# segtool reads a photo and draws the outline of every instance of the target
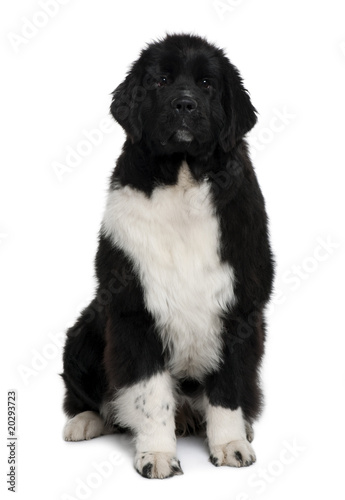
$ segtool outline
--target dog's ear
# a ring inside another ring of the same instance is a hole
[[[142,136],[142,128],[140,112],[140,105],[145,97],[146,92],[145,88],[141,85],[141,81],[139,69],[134,64],[132,68],[125,79],[115,90],[112,94],[113,98],[110,108],[111,113],[117,122],[123,127],[127,134],[131,139],[133,143],[139,141]]]
[[[223,150],[226,152],[230,151],[235,145],[237,141],[241,139],[255,124],[257,120],[256,110],[252,104],[247,90],[244,88],[242,79],[236,67],[232,65],[228,59],[224,56],[224,67],[223,71],[224,77],[223,87],[222,104],[225,115],[225,120],[220,135],[219,142]]]

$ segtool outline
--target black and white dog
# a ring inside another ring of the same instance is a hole
[[[221,50],[199,37],[188,35],[170,35],[145,48],[125,79],[114,92],[110,112],[127,133],[127,138],[111,179],[106,208],[101,228],[96,259],[97,291],[95,298],[68,332],[64,353],[65,411],[69,418],[64,430],[64,439],[74,441],[92,438],[116,430],[129,430],[135,435],[135,468],[146,478],[163,478],[183,473],[176,455],[176,434],[205,430],[208,442],[211,462],[215,465],[248,466],[254,462],[252,423],[259,414],[262,400],[258,372],[263,353],[265,333],[263,311],[271,292],[273,276],[273,262],[269,241],[264,201],[248,153],[244,136],[256,123],[256,113],[238,72]]]

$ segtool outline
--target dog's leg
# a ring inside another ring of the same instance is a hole
[[[66,389],[64,403],[64,410],[68,417],[74,417],[80,414],[92,414],[98,416],[107,386],[105,372],[103,364],[104,342],[103,320],[101,315],[98,311],[100,306],[95,298],[88,307],[83,310],[74,326],[69,329],[67,333],[63,357],[63,366],[64,370],[62,374]]]
[[[251,465],[256,459],[254,451],[246,437],[245,422],[242,415],[242,411],[240,407],[235,410],[209,404],[206,411],[207,429],[207,434],[210,451],[210,459],[213,464],[217,466],[224,465],[239,467]]]
[[[111,404],[115,418],[115,423],[131,428],[135,436],[135,445],[136,449],[135,460],[136,470],[146,478],[164,478],[183,473],[180,464],[176,457],[175,414],[175,404],[172,380],[168,372],[160,372],[151,377],[119,390],[114,400]]]
[[[104,411],[107,415],[107,420],[112,424],[131,429],[135,437],[135,467],[139,473],[148,478],[163,478],[182,473],[179,462],[176,457],[175,415],[174,381],[165,367],[165,358],[163,345],[157,332],[151,315],[146,311],[139,310],[121,315],[117,314],[109,317],[106,330],[107,345],[105,351],[104,360],[109,382],[109,387],[114,388],[112,394],[108,393]],[[122,293],[131,293],[131,307],[136,303],[134,299],[140,304],[140,298],[135,295],[137,288],[131,290],[125,289]],[[122,306],[121,301],[117,308]]]
[[[263,335],[262,324],[253,322],[253,318],[260,318],[259,315],[250,315],[251,323],[244,318],[228,319],[224,336],[224,347],[222,364],[215,372],[206,379],[205,386],[207,401],[205,412],[211,463],[218,466],[223,465],[238,467],[251,465],[256,459],[254,451],[250,443],[253,438],[253,432],[250,424],[258,415],[261,403],[261,393],[258,382],[258,368],[263,350],[262,343]]]

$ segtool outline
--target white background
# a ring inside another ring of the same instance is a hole
[[[44,16],[39,0],[1,3],[1,181],[0,186],[1,348],[1,493],[6,492],[7,452],[7,390],[17,390],[17,499],[115,499],[121,498],[162,499],[185,498],[228,500],[312,498],[340,498],[344,490],[344,398],[344,171],[345,8],[340,0],[319,1],[229,0],[202,0],[146,1],[69,0]],[[118,125],[98,136],[99,145],[84,145],[85,135],[98,128],[108,113],[111,92],[123,79],[127,69],[145,43],[168,32],[195,32],[225,48],[232,62],[238,66],[260,115],[258,123],[249,136],[255,168],[267,203],[273,247],[278,262],[274,296],[268,315],[268,342],[262,374],[266,403],[265,410],[255,429],[256,464],[245,469],[216,468],[208,462],[207,446],[200,438],[179,439],[178,453],[185,475],[164,481],[142,479],[133,469],[133,448],[127,436],[106,436],[89,442],[65,443],[62,439],[64,416],[61,408],[63,395],[61,354],[64,332],[94,293],[93,262],[109,177],[125,136]],[[66,164],[66,155],[73,150],[83,151],[78,164],[58,177],[55,163]],[[95,472],[101,462],[108,461],[107,478]]]

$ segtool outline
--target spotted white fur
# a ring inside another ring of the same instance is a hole
[[[108,404],[108,408],[115,417],[114,423],[131,428],[135,435],[136,452],[140,454],[147,451],[154,452],[160,452],[175,453],[176,448],[175,425],[175,401],[173,392],[174,390],[172,379],[168,372],[162,372],[157,374],[146,380],[130,386],[122,388],[118,391],[113,401]]]
[[[183,161],[176,185],[156,187],[150,197],[129,186],[120,186],[110,191],[102,226],[103,233],[112,239],[114,244],[131,257],[139,275],[144,291],[146,306],[155,319],[165,347],[169,347],[171,354],[169,371],[180,378],[186,376],[202,379],[204,375],[217,367],[220,361],[222,324],[220,314],[234,303],[234,272],[230,265],[219,260],[219,241],[220,233],[218,220],[211,201],[210,185],[207,181],[197,182],[192,177],[187,163]]]

